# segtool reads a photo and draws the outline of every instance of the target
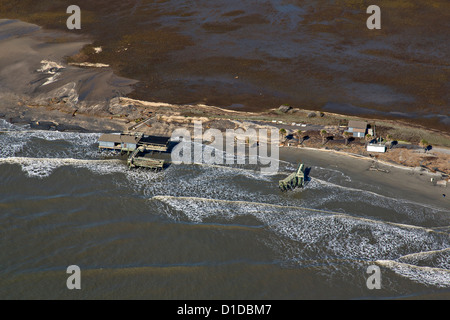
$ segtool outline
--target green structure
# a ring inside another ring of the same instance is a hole
[[[279,186],[282,191],[285,191],[292,190],[298,187],[303,187],[305,182],[305,168],[304,164],[299,164],[299,165],[296,171],[288,176],[288,177],[284,179],[279,181]]]

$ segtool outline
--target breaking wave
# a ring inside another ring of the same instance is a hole
[[[118,172],[126,172],[126,167],[121,160],[87,160],[68,158],[40,158],[18,157],[12,157],[8,158],[0,158],[0,164],[17,164],[21,166],[22,170],[26,173],[28,177],[43,178],[50,176],[55,169],[65,166],[71,166],[77,168],[85,168],[95,173],[104,174],[108,174]]]
[[[95,147],[100,134],[94,133],[61,132],[57,131],[31,130],[26,126],[17,126],[0,119],[0,142],[2,146],[0,150],[0,164],[18,164],[29,177],[45,178],[52,174],[54,170],[62,166],[70,166],[87,168],[94,172],[105,173],[123,170],[119,160],[104,160]]]
[[[0,119],[0,164],[19,165],[26,175],[33,178],[47,178],[59,167],[83,168],[100,175],[119,173],[126,178],[112,180],[120,187],[130,188],[148,199],[151,207],[173,220],[200,223],[211,220],[229,221],[250,215],[274,236],[266,245],[275,247],[283,261],[289,261],[300,265],[314,261],[348,261],[375,262],[391,270],[396,274],[422,284],[440,287],[449,287],[449,255],[448,210],[408,200],[394,198],[372,191],[353,183],[350,177],[335,169],[313,167],[313,175],[304,189],[292,192],[287,196],[275,191],[278,178],[296,169],[291,163],[280,161],[280,174],[272,176],[262,174],[257,167],[245,165],[173,165],[159,173],[141,169],[129,170],[122,159],[107,159],[108,155],[98,153],[96,146],[99,134],[32,130],[26,127],[14,126]],[[384,217],[371,216],[366,212],[388,212]],[[349,211],[348,203],[354,204]]]
[[[397,274],[401,276],[409,279],[415,282],[428,286],[432,286],[440,288],[450,288],[450,270],[431,267],[418,266],[399,262],[390,260],[377,260],[376,263],[391,270]]]
[[[283,247],[284,260],[294,262],[301,265],[305,262],[309,264],[311,260],[332,261],[337,259],[351,261],[391,261],[383,264],[399,274],[417,282],[444,287],[449,286],[450,269],[448,263],[450,241],[448,233],[418,226],[381,221],[353,216],[339,212],[306,207],[288,206],[256,202],[223,200],[194,197],[161,196],[153,196],[150,201],[161,204],[161,210],[175,220],[187,220],[199,223],[206,221],[212,218],[230,221],[240,216],[253,216],[265,227],[276,234]]]

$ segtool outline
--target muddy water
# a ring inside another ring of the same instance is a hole
[[[86,9],[98,13],[98,22],[87,24],[85,32],[95,35],[98,45],[105,45],[105,50],[101,55],[91,54],[89,58],[97,61],[106,60],[130,78],[142,80],[132,95],[146,100],[179,103],[203,103],[236,109],[261,110],[277,107],[283,103],[307,109],[314,109],[347,114],[403,119],[448,130],[449,122],[449,46],[447,42],[449,10],[446,1],[410,1],[407,6],[401,1],[382,1],[378,3],[382,10],[382,30],[368,30],[366,26],[366,6],[347,1],[293,1],[289,0],[243,1],[199,1],[191,2],[172,0],[163,2],[145,1],[128,1],[119,5],[110,0],[107,12],[101,12],[93,5],[85,4]]]
[[[265,299],[433,297],[448,298],[450,286],[449,246],[449,209],[441,204],[423,203],[397,193],[387,193],[376,181],[368,184],[338,167],[315,161],[306,154],[302,158],[311,168],[311,179],[304,190],[287,194],[278,192],[277,181],[296,168],[294,163],[281,159],[280,175],[264,176],[257,170],[244,166],[173,165],[159,174],[142,170],[127,170],[124,159],[108,154],[98,154],[96,142],[99,134],[36,131],[2,122],[0,138],[0,227],[2,240],[0,244],[0,295],[3,299],[18,298],[86,298],[211,299]],[[68,265],[78,265],[81,269],[82,289],[77,291],[67,290]],[[366,285],[369,265],[379,265],[382,274],[380,290],[369,290]]]
[[[37,3],[28,2],[14,6],[5,2],[0,12],[4,18],[19,16],[30,22],[67,32],[47,37],[53,45],[44,45],[33,49],[47,51],[45,60],[59,59],[76,54],[80,48],[80,44],[55,56],[47,48],[54,50],[61,44],[67,48],[72,37],[81,33],[92,42],[75,61],[110,64],[118,75],[137,80],[132,90],[122,85],[110,89],[105,83],[114,83],[109,73],[97,78],[83,70],[86,94],[80,94],[80,100],[92,95],[90,88],[94,88],[110,98],[111,93],[118,95],[128,94],[141,100],[186,104],[191,103],[203,103],[232,109],[251,110],[268,110],[286,103],[296,107],[355,115],[404,120],[449,131],[449,51],[448,36],[449,4],[446,0],[421,1],[385,0],[377,2],[382,12],[382,30],[368,30],[365,23],[368,17],[366,4],[346,0],[328,1],[314,0],[300,1],[288,0],[152,1],[130,0],[91,1],[81,0],[77,3],[82,10],[82,30],[68,33],[63,17],[69,1],[43,1]],[[8,87],[20,88],[28,82],[12,76]],[[13,59],[5,63],[5,71],[20,65]],[[9,55],[14,58],[34,51],[25,49]],[[96,54],[95,47],[102,47],[102,52]],[[28,26],[28,32],[34,32],[36,27]],[[24,31],[16,30],[18,36]]]

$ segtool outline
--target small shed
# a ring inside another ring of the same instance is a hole
[[[348,132],[352,133],[353,135],[353,137],[365,137],[367,130],[367,122],[363,121],[350,120],[348,124]]]

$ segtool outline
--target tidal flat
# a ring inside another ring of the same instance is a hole
[[[284,103],[299,108],[406,121],[446,131],[449,127],[449,45],[446,39],[449,32],[449,2],[444,0],[422,1],[378,1],[382,14],[382,30],[370,30],[366,29],[367,5],[362,1],[341,0],[325,3],[315,0],[297,2],[276,0],[266,1],[197,1],[193,3],[175,0],[165,1],[91,1],[79,0],[78,4],[82,11],[82,29],[70,32],[92,38],[81,51],[68,57],[68,61],[110,64],[117,75],[137,80],[128,96],[140,100],[185,104],[201,103],[225,108],[252,111],[268,110]],[[68,1],[2,1],[0,5],[0,17],[19,19],[52,29],[68,31],[66,25]],[[102,52],[96,53],[98,47],[102,47]],[[65,41],[63,36],[57,41]]]

